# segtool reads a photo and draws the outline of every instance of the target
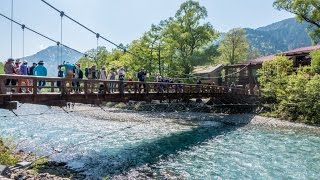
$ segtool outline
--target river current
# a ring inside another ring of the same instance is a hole
[[[7,110],[0,110],[0,137],[13,140],[18,149],[33,152],[38,156],[51,154],[50,159],[67,162],[69,166],[82,171],[87,175],[88,179],[101,179],[105,177],[117,179],[145,179],[149,178],[156,179],[320,179],[320,133],[314,130],[289,128],[273,128],[256,125],[231,125],[212,120],[195,119],[189,120],[186,115],[179,118],[171,118],[162,113],[136,112],[95,108],[94,113],[108,114],[116,117],[109,116],[103,119],[96,118],[90,116],[91,110],[79,112],[67,108],[68,114],[62,109],[43,106],[25,104],[14,111],[18,116]],[[239,118],[248,118],[249,116],[239,116]],[[191,115],[198,117],[197,113]]]

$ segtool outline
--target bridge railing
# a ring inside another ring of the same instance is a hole
[[[131,93],[139,94],[144,93],[146,94],[151,93],[206,93],[206,94],[210,93],[223,94],[227,93],[232,94],[247,94],[248,92],[242,88],[232,88],[224,86],[209,85],[203,84],[168,83],[164,82],[149,82],[129,81],[109,80],[87,79],[75,79],[54,77],[32,76],[12,75],[0,74],[0,94],[15,93],[31,93],[35,95],[43,93],[53,93],[57,94],[59,93],[63,94],[78,93],[86,94],[99,93],[107,94],[118,93],[122,94]]]

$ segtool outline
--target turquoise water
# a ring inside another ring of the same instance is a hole
[[[254,126],[233,126],[211,121],[188,122],[172,119],[159,114],[121,112],[121,120],[109,119],[101,120],[75,113],[65,113],[60,109],[54,108],[50,109],[44,106],[23,105],[15,112],[23,116],[16,117],[11,113],[5,110],[0,110],[0,136],[13,139],[20,149],[34,152],[38,155],[47,155],[52,153],[51,159],[68,162],[69,166],[82,170],[88,175],[88,179],[99,179],[106,177],[117,179],[125,179],[129,178],[138,179],[154,178],[159,179],[320,179],[320,133],[308,130],[270,128]],[[111,111],[96,111],[103,113],[118,113]],[[53,153],[55,150],[62,153]],[[42,115],[30,115],[42,113]]]

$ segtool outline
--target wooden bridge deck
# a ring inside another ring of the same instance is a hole
[[[195,98],[215,98],[217,101],[235,103],[239,103],[239,99],[249,99],[257,96],[248,94],[247,90],[239,88],[232,88],[221,86],[199,84],[165,83],[128,81],[94,80],[78,80],[80,91],[75,91],[75,87],[71,85],[76,79],[71,79],[47,77],[31,76],[9,75],[0,75],[0,108],[15,109],[16,105],[12,101],[17,101],[23,103],[27,103],[40,104],[54,106],[63,106],[68,102],[91,104],[99,104],[103,102],[118,102],[139,101],[145,101],[150,102],[153,100],[182,100],[186,101]],[[17,86],[5,85],[6,79],[13,79],[22,82]],[[45,81],[46,85],[40,89],[38,82],[41,81]],[[29,93],[19,92],[20,90],[25,91],[30,91]],[[61,82],[61,86],[57,87],[57,82]],[[23,81],[29,81],[28,85]]]

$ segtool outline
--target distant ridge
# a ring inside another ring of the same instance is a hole
[[[59,52],[57,46],[51,46],[47,48],[40,51],[33,55],[25,57],[25,58],[29,63],[30,66],[33,62],[39,63],[38,62],[41,60],[45,62],[45,66],[47,67],[48,71],[48,76],[57,76],[57,68],[59,64],[60,64],[64,61],[72,63],[74,63],[83,55],[79,53],[70,49],[63,47],[62,48],[62,62],[61,61]]]
[[[264,55],[268,55],[293,49],[312,45],[311,39],[306,31],[308,25],[306,22],[300,23],[295,20],[295,18],[289,18],[291,19],[286,19],[266,26],[255,29],[245,28],[248,40],[252,48],[259,50],[260,54],[264,56]]]

